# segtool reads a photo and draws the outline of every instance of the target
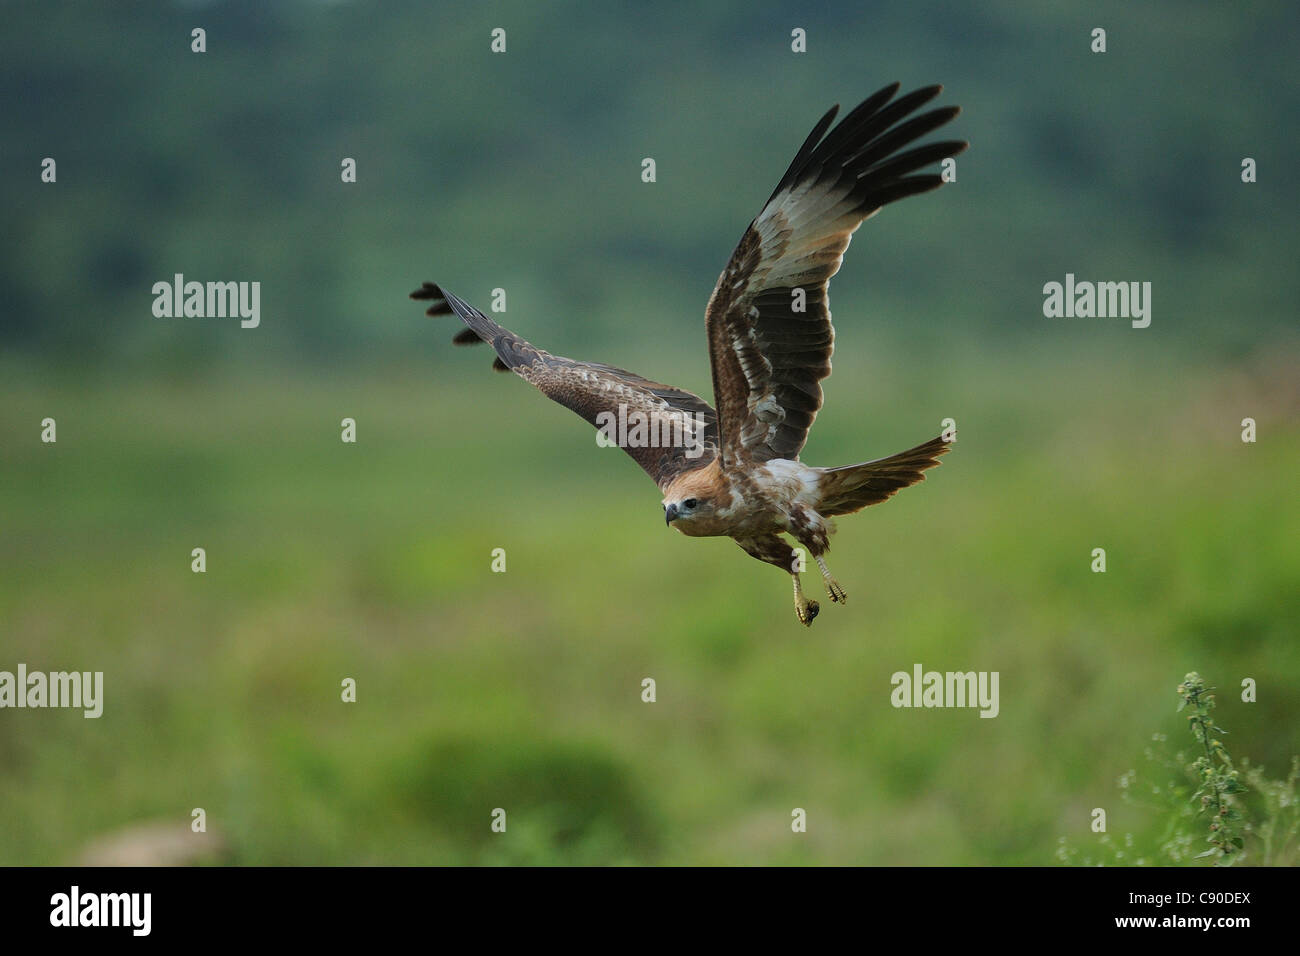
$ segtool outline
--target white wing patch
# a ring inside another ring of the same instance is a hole
[[[797,504],[813,505],[820,500],[820,471],[797,460],[783,459],[773,459],[764,463],[759,470],[768,472],[774,483],[781,487],[785,497]]]

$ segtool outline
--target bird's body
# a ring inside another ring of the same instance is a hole
[[[490,343],[498,354],[493,367],[511,370],[612,437],[660,485],[665,522],[691,537],[730,536],[754,558],[782,568],[792,575],[796,616],[810,625],[820,606],[802,596],[799,574],[805,558],[780,536],[789,535],[816,560],[832,600],[843,602],[847,597],[824,563],[835,516],[854,513],[920,480],[948,449],[941,437],[887,458],[836,468],[815,468],[798,458],[823,397],[819,382],[829,375],[834,336],[826,290],[857,227],[887,203],[940,186],[938,175],[911,175],[920,168],[961,153],[966,143],[951,141],[901,149],[957,115],[955,106],[904,119],[941,90],[933,86],[893,100],[898,83],[867,99],[827,135],[837,107],[822,118],[733,254],[707,305],[706,322],[717,409],[693,394],[611,366],[565,359],[535,348],[443,288],[428,282],[411,297],[430,301],[429,315],[455,314],[469,327],[456,336],[457,344]],[[611,424],[632,419],[644,427],[614,430]]]
[[[816,506],[818,501],[818,470],[798,461],[775,459],[755,466],[751,471],[736,475],[723,470],[717,458],[709,466],[680,476],[664,490],[664,503],[695,499],[716,502],[715,511],[697,515],[694,520],[678,522],[678,530],[689,536],[710,536],[727,535],[735,537],[790,532],[799,515]]]

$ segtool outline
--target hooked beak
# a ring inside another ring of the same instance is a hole
[[[665,506],[665,523],[668,525],[679,516],[679,511],[678,507],[675,503]]]

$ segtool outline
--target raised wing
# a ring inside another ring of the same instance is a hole
[[[828,304],[828,281],[838,271],[852,235],[862,222],[890,202],[941,186],[939,174],[912,175],[917,170],[963,151],[969,144],[959,141],[936,142],[899,152],[906,146],[957,116],[958,106],[937,109],[903,120],[941,92],[941,86],[923,88],[894,100],[900,84],[894,83],[865,100],[826,135],[839,107],[833,107],[812,131],[757,218],[751,223],[718,281],[707,308],[706,321],[722,443],[723,464],[797,457],[824,398],[819,382],[830,374],[834,335]]]
[[[719,453],[716,413],[708,403],[692,393],[649,380],[628,371],[608,365],[575,361],[535,348],[464,301],[427,281],[410,298],[431,301],[426,313],[433,316],[454,313],[468,326],[452,339],[457,344],[489,343],[497,353],[492,367],[515,372],[554,401],[570,409],[602,431],[610,442],[619,446],[663,488],[679,474],[710,464]]]

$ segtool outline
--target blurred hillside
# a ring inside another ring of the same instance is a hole
[[[858,235],[832,300],[856,344],[900,334],[930,345],[972,340],[1006,348],[1073,332],[1041,316],[1042,284],[1065,276],[1153,281],[1156,335],[1169,348],[1251,350],[1292,323],[1299,294],[1294,218],[1300,187],[1286,165],[1297,151],[1296,8],[1286,5],[1099,4],[1077,9],[1012,4],[859,4],[710,3],[706,9],[508,2],[482,4],[268,2],[9,3],[0,44],[6,254],[0,258],[0,346],[64,364],[185,369],[219,363],[384,362],[429,343],[429,331],[404,294],[429,277],[480,303],[499,285],[509,292],[509,323],[553,351],[625,362],[649,349],[680,357],[682,344],[702,345],[701,308],[731,249],[816,119],[833,101],[849,106],[887,82],[947,84],[944,100],[965,107],[952,131],[973,141],[953,188],[888,209]],[[150,286],[180,271],[190,278],[261,281],[263,327],[239,334],[231,323],[153,318]],[[1090,54],[1087,34],[1097,24],[1108,29],[1108,53]],[[1258,160],[1260,183],[1240,183],[1241,157]],[[507,28],[508,53],[489,53],[489,30]],[[809,53],[790,53],[790,29],[807,29]],[[340,183],[342,157],[358,160],[359,182]],[[640,159],[656,158],[658,183],[640,183]],[[39,162],[57,159],[58,184],[41,184]],[[1115,335],[1123,324],[1092,321],[1085,335]],[[190,29],[207,30],[207,53],[190,52]],[[707,375],[693,349],[691,374]]]

